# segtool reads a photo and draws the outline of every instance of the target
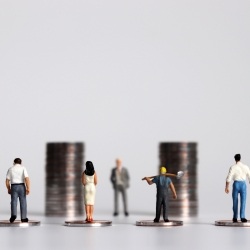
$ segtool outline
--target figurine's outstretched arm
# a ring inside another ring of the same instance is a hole
[[[177,177],[177,174],[173,174],[167,173],[166,174],[162,174],[161,176],[168,176],[173,177]],[[156,176],[152,176],[148,177],[148,178],[152,179],[160,175],[157,175]]]
[[[145,177],[141,180],[146,180],[150,186],[151,185],[154,183],[150,180],[150,177]]]
[[[177,195],[175,189],[175,188],[172,182],[169,184],[171,190],[173,193],[173,198],[176,199],[177,199]]]
[[[181,179],[183,177],[184,173],[183,171],[178,171],[177,174],[166,173],[166,174],[159,175],[147,177],[148,178],[152,179],[158,176],[165,176],[176,177],[177,179]],[[144,180],[146,179],[141,179]]]

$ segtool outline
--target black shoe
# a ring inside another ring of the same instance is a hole
[[[164,219],[165,222],[169,222],[169,220],[168,219]]]
[[[231,220],[235,223],[238,222],[237,219],[238,218],[233,218],[233,220]]]
[[[247,219],[245,218],[241,218],[241,222],[245,223],[246,221],[247,223]]]
[[[125,212],[125,216],[129,216],[129,213],[127,212]]]
[[[112,215],[114,216],[118,216],[118,213],[116,212]]]
[[[159,219],[156,219],[155,217],[154,222],[159,222]]]
[[[14,216],[11,216],[10,220],[9,218],[10,223],[13,223],[15,221],[16,217],[16,215],[12,215]]]
[[[29,221],[27,217],[26,219],[21,219],[21,222],[28,222]]]

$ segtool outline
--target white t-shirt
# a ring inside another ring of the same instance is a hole
[[[25,167],[19,164],[15,164],[15,165],[8,169],[7,176],[6,174],[6,179],[10,180],[11,184],[15,184],[24,183],[25,181],[24,179],[29,176],[28,175],[27,171]]]
[[[229,182],[232,180],[237,181],[245,181],[247,176],[250,182],[250,171],[249,167],[243,164],[239,161],[235,164],[236,165],[231,166],[227,177],[226,181]]]

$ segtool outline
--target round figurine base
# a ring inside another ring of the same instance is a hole
[[[29,220],[29,222],[21,222],[20,220],[16,220],[12,223],[9,222],[9,220],[0,220],[0,227],[25,227],[38,226],[40,225],[40,221],[34,220]]]
[[[87,222],[84,220],[77,220],[75,221],[65,221],[65,226],[74,227],[99,227],[110,226],[112,225],[112,221],[104,220],[94,220],[91,222]]]
[[[236,227],[250,227],[250,221],[248,221],[244,223],[242,223],[239,219],[238,222],[232,222],[232,220],[217,220],[219,221],[215,221],[215,225],[218,226]]]
[[[139,220],[141,221],[136,221],[136,226],[143,226],[160,227],[166,227],[179,226],[183,226],[183,221],[172,220],[168,222],[166,222],[162,220],[158,221],[160,222],[155,222],[152,220]]]

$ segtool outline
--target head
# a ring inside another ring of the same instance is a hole
[[[236,154],[234,157],[236,162],[240,161],[241,159],[241,155],[240,154]]]
[[[93,163],[91,161],[87,161],[85,165],[86,165],[86,167],[85,171],[84,171],[86,175],[92,176],[95,172]]]
[[[15,158],[14,160],[14,164],[21,164],[22,162],[23,161],[19,158]]]
[[[121,168],[122,164],[122,160],[119,158],[116,159],[116,164],[117,168]]]
[[[160,169],[160,174],[166,174],[167,171],[165,167],[163,165]]]

